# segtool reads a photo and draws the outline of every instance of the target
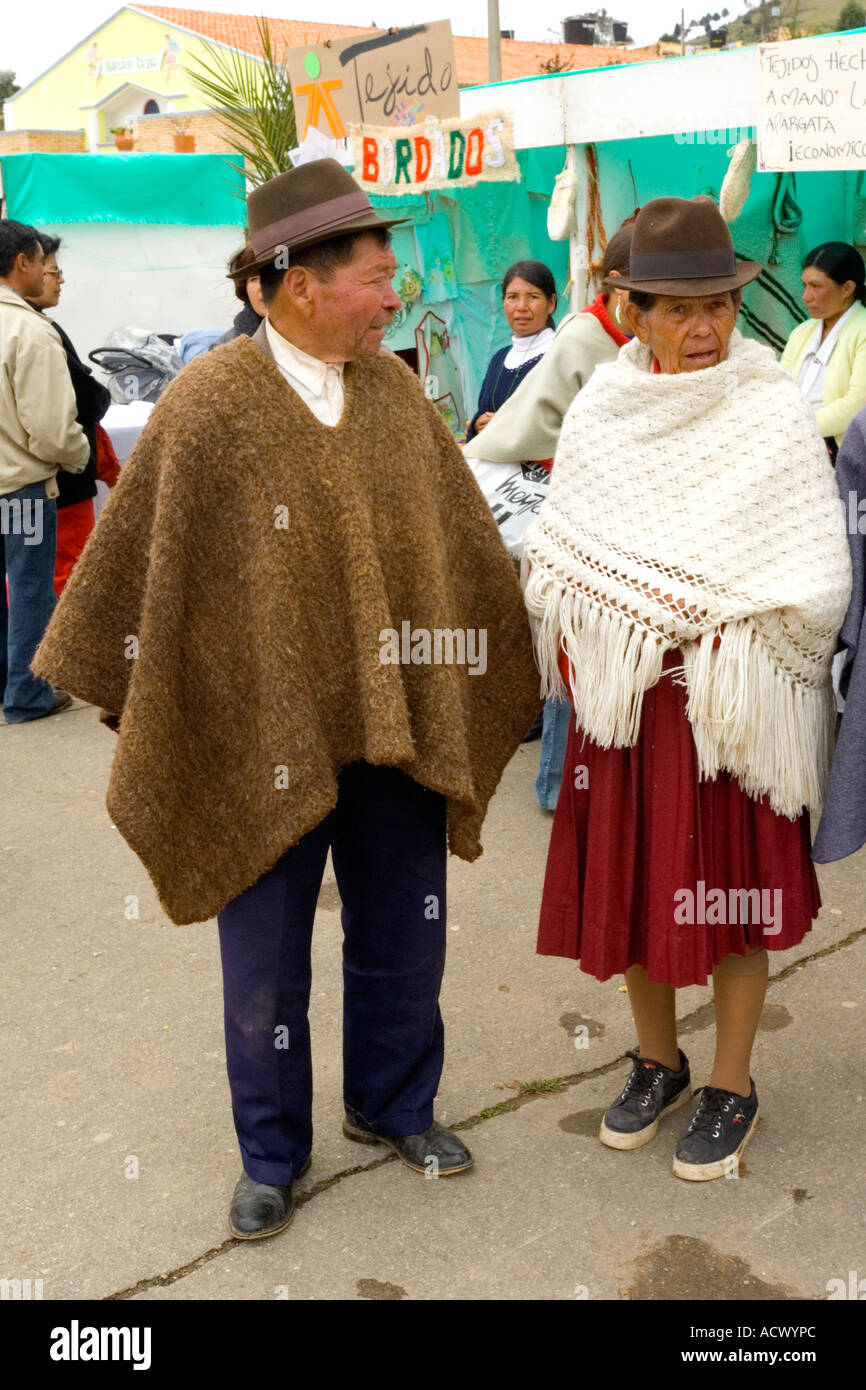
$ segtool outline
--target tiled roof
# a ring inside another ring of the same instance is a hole
[[[503,80],[538,75],[542,62],[554,56],[574,70],[659,59],[658,48],[628,48],[542,43],[503,39],[501,43]],[[136,9],[195,32],[209,39],[252,54],[261,52],[255,17],[149,5],[135,5]],[[308,20],[272,19],[267,20],[277,53],[288,47],[298,47],[375,31],[369,26],[347,26]],[[479,85],[488,81],[487,38],[454,35],[454,44],[458,81],[462,85]]]

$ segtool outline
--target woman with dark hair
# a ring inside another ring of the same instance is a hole
[[[505,274],[501,287],[506,319],[513,335],[511,345],[496,352],[490,362],[481,388],[477,412],[469,424],[466,439],[471,439],[486,427],[495,413],[509,398],[553,342],[555,325],[553,319],[557,298],[554,278],[549,268],[539,261],[525,260],[514,263]]]
[[[99,424],[112,402],[108,390],[81,359],[67,334],[55,320],[51,320],[65,351],[76,400],[77,416],[90,445],[90,457],[83,471],[75,474],[62,470],[58,471],[57,532],[54,587],[56,595],[60,596],[95,524],[94,499],[97,493],[97,478],[112,487],[119,476],[119,465],[108,435]],[[39,233],[44,256],[44,278],[41,295],[27,301],[40,312],[55,308],[59,302],[64,281],[63,272],[57,263],[57,253],[61,244],[60,237]]]
[[[215,347],[227,343],[242,335],[252,337],[260,325],[266,314],[266,307],[261,293],[259,272],[244,277],[240,272],[255,261],[256,255],[251,245],[247,242],[240,250],[233,254],[228,263],[228,276],[234,280],[234,291],[242,306],[234,318],[232,327],[211,346]]]
[[[809,812],[820,805],[827,782],[835,721],[830,672],[838,632],[851,595],[851,560],[838,524],[838,496],[832,470],[807,404],[769,349],[735,331],[742,287],[762,273],[758,262],[737,261],[728,227],[711,198],[669,198],[646,203],[635,222],[624,314],[634,335],[613,362],[599,366],[563,421],[548,497],[524,541],[525,588],[545,694],[570,695],[575,710],[550,842],[538,942],[538,953],[572,958],[599,981],[624,973],[638,1039],[630,1075],[604,1115],[598,1138],[608,1147],[630,1152],[653,1140],[663,1118],[691,1102],[691,1067],[678,1042],[675,989],[714,981],[716,1056],[697,1108],[675,1149],[673,1174],[691,1182],[733,1175],[758,1121],[758,1097],[749,1065],[768,980],[768,953],[800,944],[821,903],[810,857]],[[796,1114],[781,1120],[796,1135]]]
[[[600,363],[614,360],[621,347],[630,339],[621,315],[629,294],[611,287],[606,283],[593,302],[577,313],[568,315],[562,320],[540,366],[518,383],[505,408],[497,408],[497,415],[485,427],[483,437],[466,446],[466,455],[505,463],[552,460],[564,417],[570,405]],[[624,222],[610,238],[599,271],[602,280],[613,281],[628,274],[634,217]]]
[[[849,424],[866,402],[866,266],[855,246],[842,242],[827,242],[816,247],[806,255],[802,273],[803,297],[811,318],[795,328],[789,338],[781,360],[783,366],[795,379],[815,412],[818,426],[827,441],[833,456]]]

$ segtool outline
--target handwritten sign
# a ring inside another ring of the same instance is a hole
[[[866,168],[866,35],[841,35],[759,46],[758,170],[772,172]]]
[[[312,126],[333,138],[345,138],[350,124],[411,125],[432,116],[450,117],[459,115],[458,88],[450,23],[443,21],[391,31],[377,31],[344,41],[288,50],[285,61],[293,91],[300,140]]]
[[[488,111],[468,118],[440,121],[434,119],[399,131],[391,127],[352,127],[351,142],[355,178],[369,193],[398,196],[411,192],[467,186],[483,181],[520,181],[520,172],[514,149],[512,116],[503,111]]]

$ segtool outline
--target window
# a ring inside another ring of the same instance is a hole
[[[159,114],[160,110],[158,102],[151,98],[146,101],[143,110],[143,115]]]

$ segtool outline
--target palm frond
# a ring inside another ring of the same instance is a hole
[[[233,153],[244,158],[246,176],[254,185],[263,182],[292,167],[288,152],[298,144],[292,91],[285,62],[277,59],[267,19],[260,17],[256,21],[263,55],[261,61],[232,49],[217,48],[203,40],[204,57],[193,56],[185,70],[194,85],[207,101],[224,128],[228,145]]]

